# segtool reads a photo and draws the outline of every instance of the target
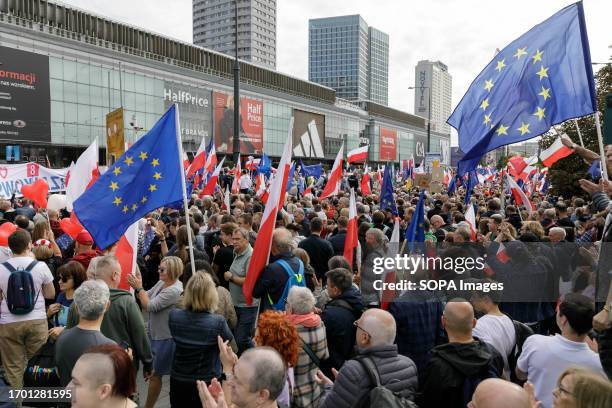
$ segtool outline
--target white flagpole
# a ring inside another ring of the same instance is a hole
[[[580,143],[583,148],[584,148],[583,138],[582,137],[580,129],[578,123],[577,119],[575,119],[573,120],[576,127],[579,138]]]
[[[194,258],[192,236],[192,231],[190,223],[188,204],[186,188],[185,172],[183,165],[183,150],[182,146],[178,104],[174,104],[176,114],[175,112],[176,134],[176,139],[178,146],[178,155],[179,153],[178,161],[181,171],[181,183],[184,209],[185,213],[188,236],[189,252],[192,276],[196,274]]]
[[[600,112],[596,110],[595,115],[595,121],[598,138],[598,141],[600,153],[600,166],[603,180],[608,180],[607,164],[604,150],[603,139],[601,128],[600,119]]]

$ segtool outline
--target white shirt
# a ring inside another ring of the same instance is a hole
[[[509,369],[507,357],[511,352],[515,344],[516,335],[512,320],[506,315],[499,316],[487,314],[477,320],[476,326],[473,330],[473,335],[483,341],[491,345],[502,355],[504,362],[504,377],[509,380]]]
[[[527,373],[528,379],[534,386],[536,399],[542,402],[542,408],[552,408],[553,397],[552,393],[559,377],[567,368],[576,367],[588,369],[606,378],[598,355],[588,348],[588,344],[571,341],[558,334],[553,337],[538,335],[533,335],[527,338],[517,364],[518,369]]]
[[[53,282],[53,276],[47,265],[43,262],[39,261],[31,272],[33,276],[34,285],[36,289],[37,295],[35,306],[32,312],[22,315],[15,315],[10,312],[6,303],[5,295],[7,290],[10,273],[4,265],[0,264],[0,290],[2,291],[3,297],[0,308],[0,324],[4,324],[39,319],[46,319],[45,303],[41,285]],[[14,257],[7,261],[16,269],[21,267],[25,269],[35,259],[31,257]]]
[[[247,174],[243,174],[240,178],[240,188],[243,189],[250,189],[252,186],[252,182],[251,177]]]

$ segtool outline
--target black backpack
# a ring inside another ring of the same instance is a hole
[[[533,330],[528,326],[521,322],[512,319],[515,331],[515,345],[512,350],[508,357],[508,364],[510,371],[510,377],[511,381],[517,384],[521,385],[526,381],[520,381],[516,375],[515,371],[518,359],[521,355],[524,343],[528,337],[534,334]]]
[[[10,273],[7,286],[7,290],[5,294],[6,303],[10,313],[17,315],[23,315],[32,312],[36,304],[39,295],[36,291],[33,278],[31,271],[39,261],[34,260],[25,268],[20,267],[16,268],[7,261],[2,264]]]
[[[50,338],[28,362],[23,378],[24,387],[32,387],[36,388],[47,387],[61,387],[59,374],[55,362],[55,344]],[[56,403],[36,402],[28,402],[26,405],[36,407],[51,407],[57,405]]]
[[[362,408],[418,408],[416,404],[408,399],[393,391],[381,384],[379,372],[375,364],[371,358],[367,357],[360,357],[356,359],[362,366],[370,378],[371,384],[374,384],[374,388],[372,388],[358,406]]]

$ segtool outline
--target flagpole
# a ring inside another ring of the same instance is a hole
[[[182,146],[178,104],[174,103],[175,109],[176,139],[178,145],[179,163],[181,170],[181,183],[184,209],[185,213],[187,230],[190,262],[192,275],[195,275],[196,271],[195,266],[193,248],[192,232],[189,215],[186,187],[185,172],[183,166],[183,150]]]
[[[599,148],[600,152],[600,166],[602,175],[602,179],[608,181],[608,176],[606,158],[604,150],[603,139],[601,128],[600,119],[600,112],[596,110],[595,115],[595,121],[598,139]]]
[[[573,120],[576,127],[580,142],[581,145],[584,149],[584,145],[583,140],[580,129],[578,123],[577,119],[575,119]]]

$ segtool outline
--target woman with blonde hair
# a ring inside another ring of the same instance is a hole
[[[600,375],[588,370],[580,368],[569,368],[562,373],[557,381],[557,386],[553,391],[553,408],[607,408],[612,407],[612,383]],[[533,389],[526,388],[532,395],[533,401]],[[540,406],[538,402],[535,406]]]
[[[179,279],[183,272],[183,262],[177,256],[170,256],[162,259],[159,266],[159,281],[148,291],[143,290],[142,278],[140,274],[128,276],[128,282],[133,289],[144,311],[148,312],[148,336],[151,343],[154,373],[150,379],[145,407],[150,408],[154,407],[162,387],[162,379],[164,375],[169,375],[174,355],[174,342],[168,326],[169,314],[178,302],[184,287]]]
[[[535,221],[524,221],[521,229],[521,233],[528,232],[530,232],[536,235],[539,241],[543,240],[542,239],[546,234],[544,229],[540,223],[541,222]]]
[[[184,407],[201,406],[196,381],[201,380],[208,382],[213,378],[218,378],[221,374],[221,367],[217,339],[219,335],[224,341],[233,340],[233,336],[224,317],[215,313],[218,302],[217,290],[211,276],[202,272],[196,272],[186,284],[181,308],[170,310],[168,325],[175,344],[175,351],[171,370],[170,393],[170,401],[171,407]]]

